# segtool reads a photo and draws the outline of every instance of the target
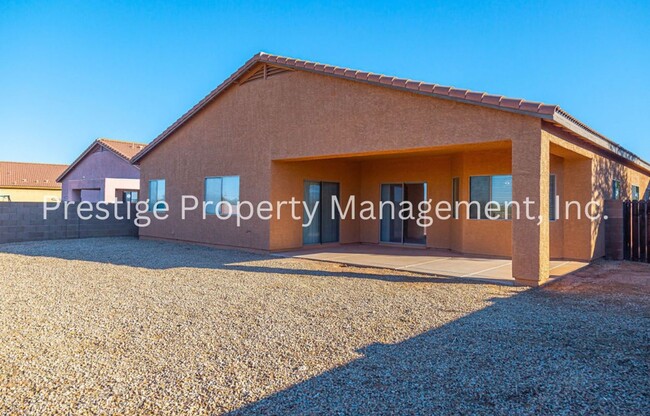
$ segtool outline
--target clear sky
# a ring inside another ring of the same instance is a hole
[[[650,2],[521,2],[517,5],[491,1],[407,2],[347,2],[325,5],[305,0],[293,3],[206,2],[68,1],[22,1],[0,0],[0,160],[70,163],[97,137],[149,142],[256,53],[260,51],[414,79],[561,105],[565,110],[645,159],[650,161],[650,135],[647,121],[650,115]]]

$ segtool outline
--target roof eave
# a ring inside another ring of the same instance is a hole
[[[81,162],[90,151],[95,145],[99,144],[99,139],[95,139],[82,153],[82,154],[62,172],[56,180],[56,182],[61,183],[64,178],[70,173],[79,162]]]
[[[251,58],[241,67],[212,91],[178,119],[131,159],[133,165],[138,164],[140,160],[162,141],[188,120],[202,109],[222,92],[231,85],[242,75],[250,69],[260,61],[261,52]]]
[[[608,151],[629,161],[648,172],[650,172],[650,164],[635,154],[629,151],[620,145],[593,130],[579,121],[568,113],[561,109],[559,109],[553,114],[552,121],[581,137],[582,137],[592,144],[600,148]]]
[[[238,80],[243,75],[255,65],[259,63],[263,63],[292,70],[299,70],[382,87],[473,105],[529,116],[557,123],[594,144],[625,159],[650,172],[650,164],[611,140],[600,134],[564,111],[558,106],[519,100],[518,106],[501,105],[501,99],[495,104],[469,98],[469,93],[462,97],[450,95],[451,91],[461,92],[469,90],[456,90],[450,87],[444,87],[443,93],[436,93],[434,84],[426,84],[429,89],[423,90],[424,83],[353,70],[271,55],[263,53],[258,53],[251,58],[228,78],[177,120],[131,159],[131,163],[135,165],[153,149],[187,121],[202,110],[209,103]],[[511,105],[518,99],[507,99]],[[489,97],[484,92],[483,97]],[[533,109],[528,111],[523,108]]]
[[[66,176],[85,158],[94,147],[96,144],[108,150],[117,156],[129,163],[133,165],[132,159],[129,159],[109,146],[108,146],[103,143],[101,137],[93,141],[77,159],[64,170],[64,171],[55,181],[61,183]],[[134,166],[138,169],[140,167]]]
[[[23,186],[19,185],[0,185],[0,189],[19,189],[40,190],[62,190],[62,187],[58,187],[38,186],[33,186],[27,185]]]
[[[257,53],[227,79],[178,119],[150,143],[132,158],[131,163],[136,164],[154,148],[188,120],[199,112],[208,104],[249,70],[259,63],[263,63],[292,70],[299,70],[320,75],[325,75],[345,80],[363,83],[369,85],[382,87],[456,102],[524,115],[547,119],[552,119],[554,110],[558,107],[554,105],[546,105],[547,109],[546,113],[535,111],[528,111],[517,108],[511,108],[493,104],[433,92],[429,92],[403,86],[382,83],[359,78],[354,78],[334,72],[324,72],[310,67],[290,65],[285,62],[271,61],[262,58],[268,56],[262,53]]]

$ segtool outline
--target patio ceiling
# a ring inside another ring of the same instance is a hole
[[[500,150],[511,148],[511,142],[507,140],[483,143],[454,145],[414,149],[393,150],[389,151],[365,153],[345,154],[327,155],[299,158],[274,158],[273,161],[284,161],[289,162],[300,161],[323,160],[337,159],[356,160],[388,159],[398,157],[413,157],[449,155],[461,153],[469,151]]]

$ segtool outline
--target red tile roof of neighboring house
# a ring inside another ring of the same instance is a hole
[[[129,160],[129,161],[146,146],[146,143],[140,143],[123,141],[101,138],[96,141],[100,143],[105,146],[104,147],[108,148],[122,157]]]
[[[14,162],[0,162],[0,187],[30,188],[61,189],[61,184],[56,182],[57,177],[67,168],[68,165]]]
[[[251,58],[227,79],[164,131],[131,160],[136,164],[151,150],[226,89],[245,75],[250,70],[260,63],[275,67],[306,71],[399,90],[409,91],[414,93],[523,114],[547,120],[579,136],[597,146],[605,149],[645,169],[650,171],[650,165],[636,155],[579,121],[556,105],[490,94],[395,77],[280,56],[260,52]]]
[[[146,143],[141,143],[124,141],[102,138],[98,138],[71,164],[58,176],[57,181],[61,182],[65,176],[95,148],[100,146],[112,152],[126,161],[132,163],[132,158],[146,147]]]

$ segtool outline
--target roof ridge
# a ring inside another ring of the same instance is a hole
[[[391,88],[402,90],[442,99],[447,99],[474,105],[531,116],[559,124],[565,123],[566,127],[577,135],[602,147],[601,142],[606,142],[615,148],[605,147],[616,154],[621,152],[633,155],[635,159],[628,159],[650,172],[650,164],[578,120],[561,109],[559,105],[510,97],[448,86],[385,75],[283,56],[275,55],[260,51],[249,59],[225,80],[167,128],[132,158],[132,162],[136,163],[173,132],[247,72],[260,62],[282,67],[301,70]],[[586,137],[582,132],[587,132]]]
[[[130,163],[134,156],[147,146],[143,143],[118,141],[110,140],[99,138],[94,141],[91,147],[95,144],[101,145],[107,148]],[[120,143],[118,144],[128,145],[132,149],[136,149],[139,151],[134,154],[130,156],[114,145]]]
[[[531,101],[520,98],[509,97],[502,95],[448,86],[416,80],[360,70],[277,55],[259,53],[253,57],[262,62],[284,65],[315,72],[325,73],[345,78],[382,84],[388,86],[398,87],[424,93],[464,100],[474,103],[514,110],[518,110],[528,113],[536,113],[550,116],[560,106],[553,104],[549,104],[539,101]]]
[[[105,141],[121,143],[129,144],[146,145],[147,143],[133,141],[121,140],[109,138],[99,137],[101,138],[97,138],[96,141]]]

